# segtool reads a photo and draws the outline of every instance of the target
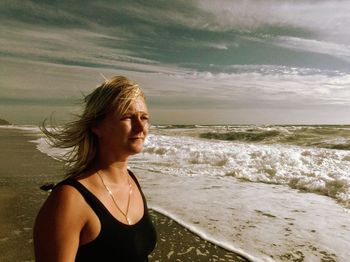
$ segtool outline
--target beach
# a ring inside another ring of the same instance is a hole
[[[235,261],[250,261],[239,255],[224,249],[216,245],[202,239],[198,236],[168,217],[151,209],[150,213],[153,222],[157,230],[158,240],[156,248],[150,256],[150,261],[225,261],[232,262]]]
[[[346,126],[269,126],[265,127],[239,126],[159,126],[152,127],[143,152],[130,158],[129,167],[136,175],[146,196],[150,213],[158,233],[157,247],[150,256],[150,261],[322,261],[346,261],[350,254],[348,248],[350,244],[349,210],[350,182],[350,152],[347,147],[350,129]],[[61,163],[56,160],[64,151],[49,147],[36,127],[31,126],[0,127],[1,158],[0,187],[1,226],[0,247],[4,251],[0,256],[0,261],[33,261],[32,228],[35,216],[48,194],[38,188],[45,183],[61,181],[64,172]],[[215,134],[216,138],[202,138],[200,134]],[[242,141],[230,141],[238,136]]]
[[[45,181],[53,181],[59,178],[62,173],[61,165],[49,157],[36,150],[34,143],[27,142],[36,138],[36,134],[20,130],[0,128],[0,144],[1,150],[0,161],[0,201],[1,213],[0,217],[1,221],[0,250],[0,261],[34,261],[32,234],[32,229],[35,216],[43,200],[47,197],[47,193],[39,189],[40,185]]]
[[[61,163],[36,149],[36,144],[29,141],[38,140],[37,130],[28,129],[0,128],[0,212],[0,261],[34,261],[32,234],[32,230],[35,217],[42,203],[49,194],[39,189],[42,184],[49,182],[56,182],[63,178],[63,169]],[[249,261],[234,252],[229,251],[201,238],[173,220],[153,210],[149,211],[156,227],[158,236],[158,242],[154,251],[150,256],[150,261]]]

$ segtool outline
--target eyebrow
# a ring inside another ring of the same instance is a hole
[[[140,113],[149,115],[149,113],[145,111],[133,111],[129,110],[131,111],[126,111],[123,115],[129,114]]]

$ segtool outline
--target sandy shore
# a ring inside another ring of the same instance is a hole
[[[0,128],[0,211],[1,209],[0,222],[1,227],[0,234],[0,261],[34,261],[32,242],[32,228],[34,219],[43,200],[47,197],[47,194],[38,188],[45,181],[56,180],[62,172],[62,168],[60,164],[49,157],[36,150],[34,143],[27,142],[36,138],[35,134],[18,130]]]
[[[249,261],[244,258],[236,254],[226,250],[200,238],[176,222],[163,215],[152,210],[149,211],[157,230],[158,238],[157,246],[153,253],[150,256],[150,261],[194,261],[226,261],[230,262],[237,261]]]
[[[61,178],[63,173],[62,166],[59,162],[36,150],[34,143],[30,143],[27,141],[36,139],[35,134],[26,131],[0,128],[0,169],[0,207],[1,211],[0,220],[0,261],[34,261],[32,238],[32,227],[35,216],[42,203],[48,194],[39,189],[40,185],[47,182],[57,181]],[[158,237],[158,242],[155,250],[150,256],[150,261],[248,261],[237,254],[228,251],[202,239],[174,221],[165,216],[150,209],[151,216],[157,229]]]

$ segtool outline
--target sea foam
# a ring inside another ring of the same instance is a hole
[[[146,143],[144,152],[136,157],[135,160],[142,159],[148,162],[148,168],[153,171],[170,175],[197,176],[232,176],[246,181],[285,185],[308,192],[323,194],[335,199],[345,206],[350,207],[350,151],[314,148],[285,145],[268,145],[222,141],[211,141],[190,137],[179,137],[156,135],[150,135]]]

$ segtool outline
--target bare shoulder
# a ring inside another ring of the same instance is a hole
[[[84,204],[85,202],[82,196],[74,187],[67,185],[61,185],[53,190],[41,208],[37,217],[37,222],[44,222],[48,219],[52,222],[63,219],[64,220],[70,218],[76,218],[73,220],[79,219],[84,209]]]
[[[86,204],[81,194],[74,188],[68,185],[60,185],[52,191],[52,192],[41,208],[36,219],[34,227],[34,242],[36,257],[36,261],[70,261],[74,257],[79,244],[79,239],[80,233],[86,222]]]

